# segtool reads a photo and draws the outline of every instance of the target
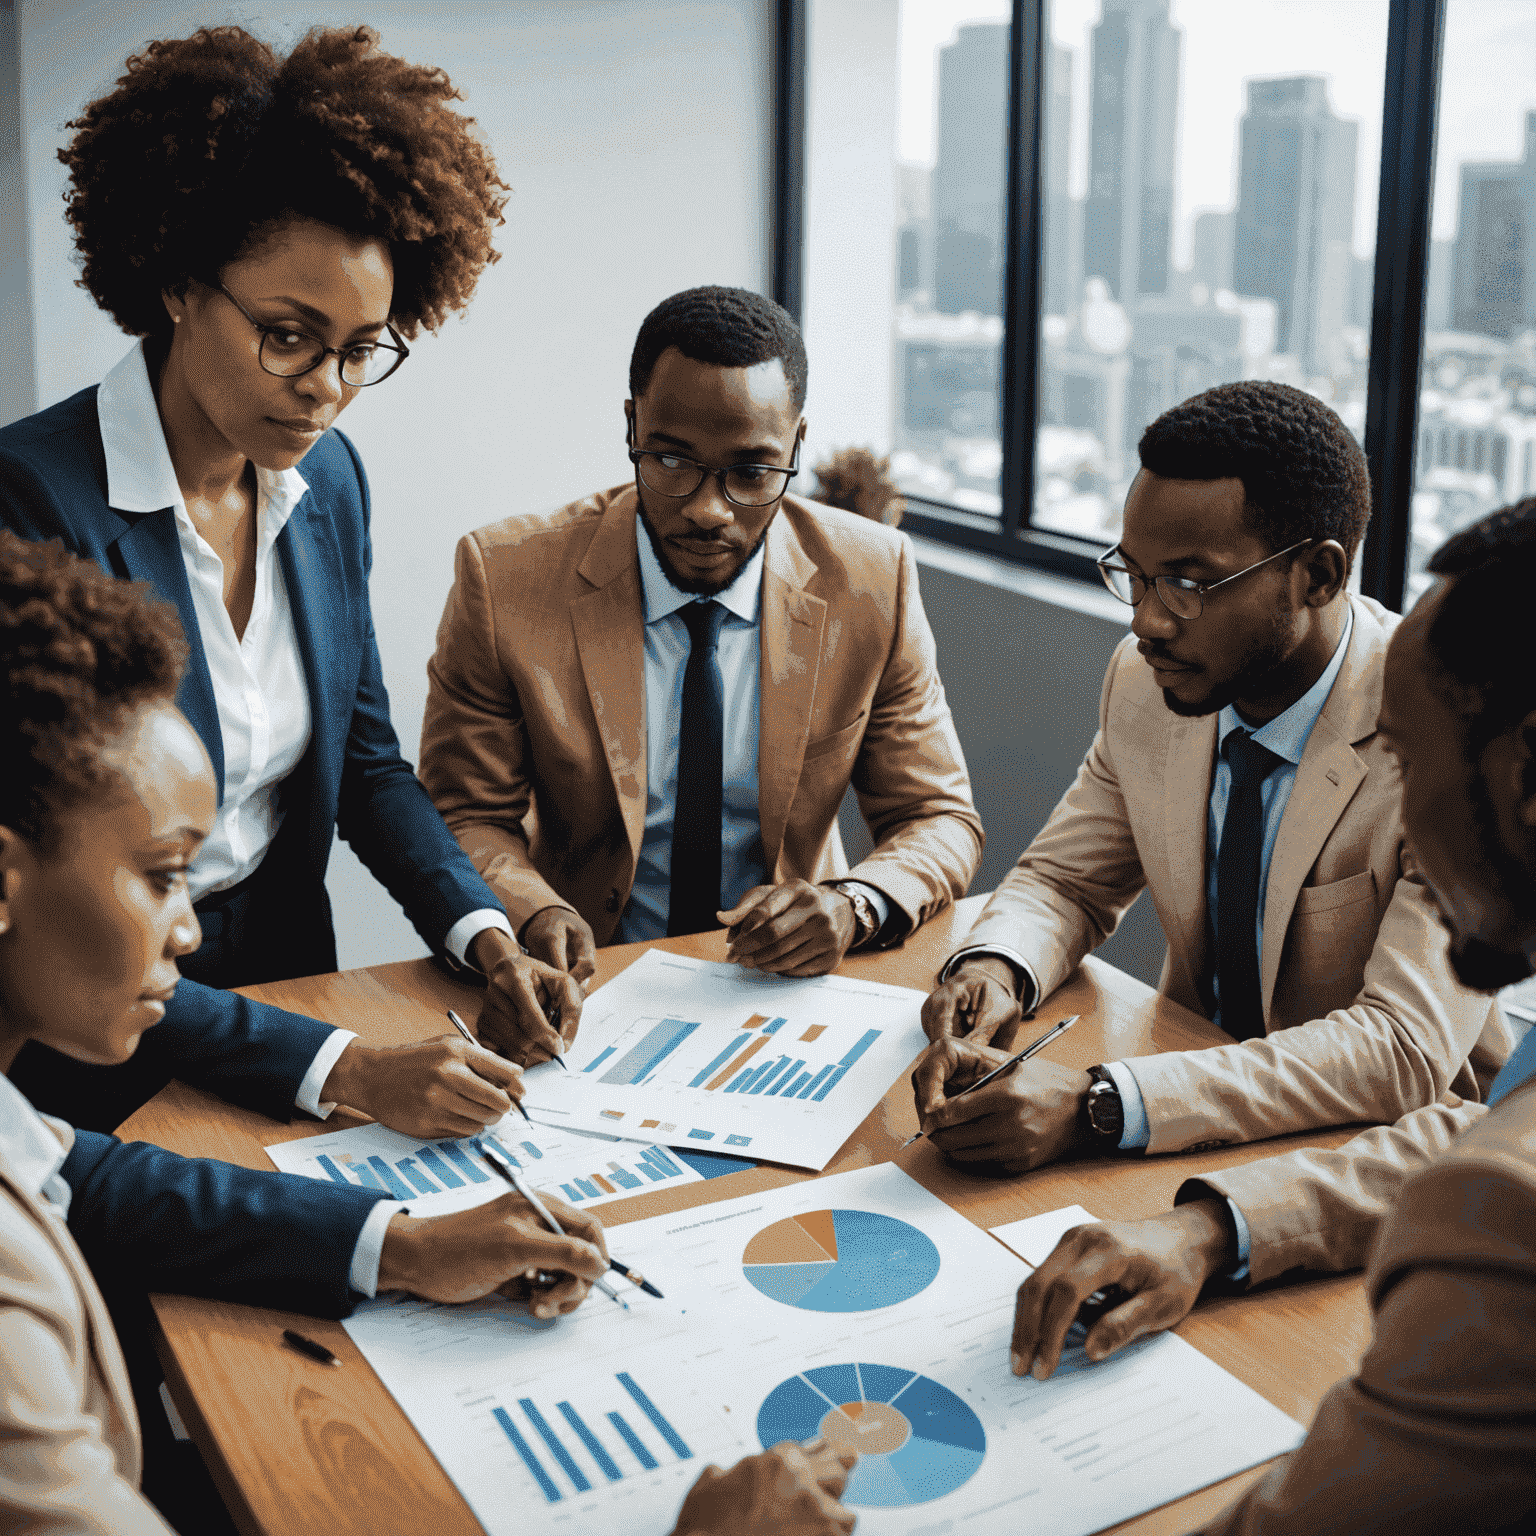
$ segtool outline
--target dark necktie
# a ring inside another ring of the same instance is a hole
[[[1265,1035],[1256,933],[1264,827],[1261,786],[1264,779],[1282,759],[1254,741],[1248,732],[1238,729],[1229,733],[1222,747],[1231,769],[1231,782],[1221,834],[1217,881],[1217,973],[1221,1027],[1239,1041]]]
[[[723,781],[723,689],[716,656],[719,634],[728,610],[715,601],[693,602],[678,611],[690,634],[690,647],[683,684],[670,869],[668,936],[715,930],[720,926],[716,914],[721,902],[721,836]]]

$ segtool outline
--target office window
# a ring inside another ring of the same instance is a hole
[[[1412,500],[1405,606],[1430,584],[1424,564],[1445,538],[1498,507],[1536,494],[1536,144],[1536,8],[1520,0],[1446,0],[1424,341],[1419,397],[1419,443]]]
[[[1238,26],[1230,0],[1048,0],[1042,93],[1042,283],[1033,525],[1106,545],[1114,542],[1141,432],[1160,412],[1213,385],[1249,377],[1286,381],[1326,399],[1363,440],[1388,0],[1247,0]]]

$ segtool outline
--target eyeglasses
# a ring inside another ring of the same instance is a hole
[[[657,494],[680,499],[691,496],[709,475],[717,477],[727,500],[741,507],[760,507],[771,505],[785,494],[790,479],[797,474],[801,440],[797,438],[790,467],[749,464],[735,464],[717,468],[703,465],[678,455],[630,448],[628,455],[644,485]]]
[[[258,357],[261,367],[270,375],[286,378],[299,377],[320,367],[328,355],[340,358],[340,378],[349,387],[365,387],[380,383],[396,371],[409,355],[409,349],[391,325],[385,325],[393,344],[380,341],[355,343],[345,348],[330,348],[314,337],[291,326],[272,326],[257,321],[221,283],[216,288],[261,335]]]
[[[1105,584],[1116,597],[1132,607],[1139,605],[1150,586],[1155,587],[1161,604],[1174,616],[1185,619],[1195,619],[1202,615],[1204,596],[1314,541],[1308,538],[1217,582],[1200,582],[1185,578],[1160,574],[1150,579],[1121,565],[1109,564],[1110,558],[1121,551],[1118,544],[1107,551],[1096,562]]]

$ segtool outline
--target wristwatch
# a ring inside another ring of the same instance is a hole
[[[1093,1081],[1085,1098],[1084,1113],[1090,1143],[1106,1147],[1117,1146],[1124,1130],[1124,1109],[1120,1093],[1112,1077],[1103,1065],[1089,1068],[1089,1074]]]
[[[878,915],[866,892],[854,881],[832,881],[827,883],[830,889],[835,890],[849,901],[852,908],[856,927],[855,937],[849,947],[850,952],[857,949],[874,937],[880,926]]]

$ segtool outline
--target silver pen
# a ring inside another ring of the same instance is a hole
[[[448,1019],[467,1042],[476,1046],[481,1045],[453,1009],[446,1010]],[[516,1099],[512,1101],[527,1123],[533,1124],[531,1117],[521,1101]]]

